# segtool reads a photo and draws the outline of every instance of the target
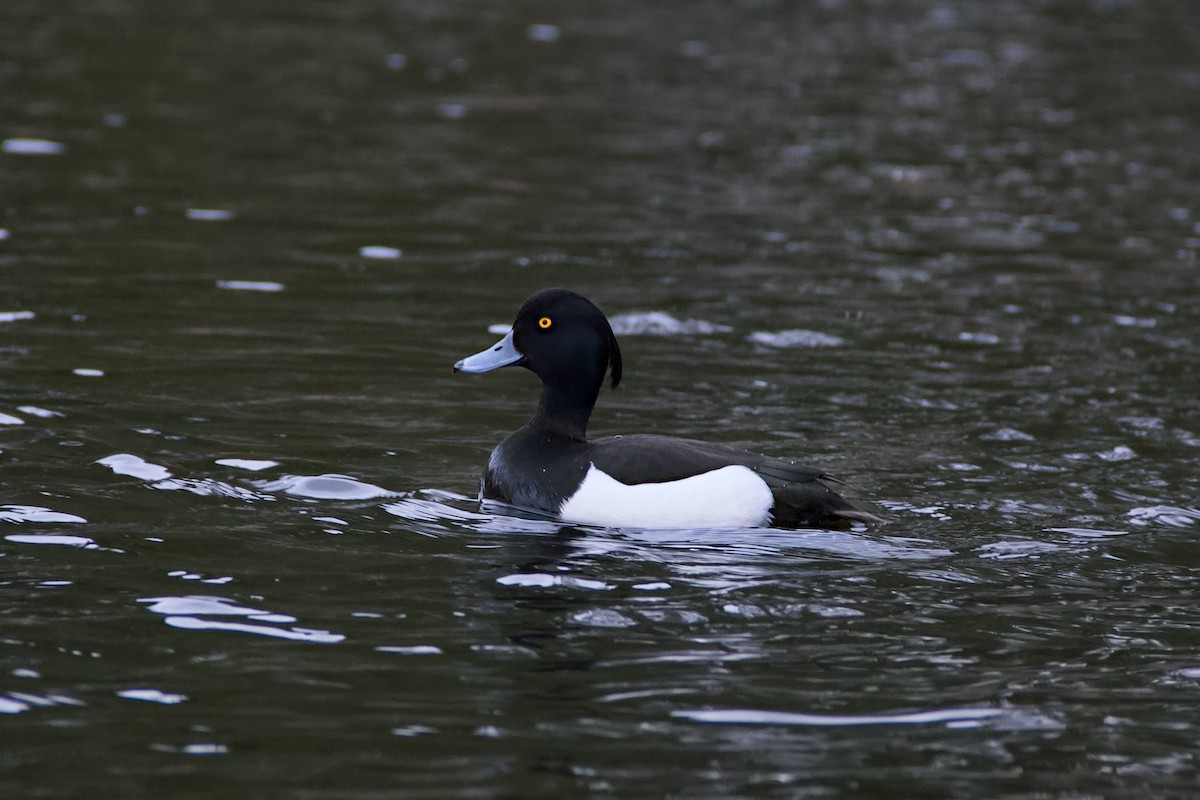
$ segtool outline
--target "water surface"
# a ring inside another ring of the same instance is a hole
[[[56,3],[10,0],[0,10],[0,717],[0,794],[6,797],[589,797],[923,797],[1192,797],[1197,777],[1200,388],[1196,372],[1200,19],[1188,2],[617,3],[569,10],[552,3]],[[667,432],[802,457],[844,478],[889,524],[857,531],[612,531],[503,516],[473,501],[487,450],[531,413],[536,382],[524,371],[455,377],[449,365],[489,344],[529,292],[564,284],[591,296],[618,321],[627,374],[620,390],[602,394],[593,432]]]

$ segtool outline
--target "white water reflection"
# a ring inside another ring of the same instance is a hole
[[[948,513],[948,507],[941,504],[918,506],[908,502],[888,500],[876,500],[877,505],[894,512],[905,512],[916,515],[928,517],[941,521],[950,521],[951,517]]]
[[[530,25],[527,29],[527,38],[531,41],[542,43],[550,43],[557,42],[561,36],[561,30],[557,25],[546,23],[536,23]]]
[[[2,696],[0,696],[0,714],[14,714],[21,713],[29,709],[29,705],[25,703]]]
[[[773,348],[815,348],[836,347],[844,344],[845,340],[840,337],[816,331],[801,329],[792,329],[773,332],[754,332],[748,336],[747,340],[753,343]]]
[[[66,152],[67,146],[63,143],[46,139],[13,137],[5,139],[0,143],[0,151],[13,155],[33,155],[37,156],[50,155],[58,155]]]
[[[683,335],[707,335],[731,332],[733,327],[696,319],[680,320],[665,312],[659,311],[620,313],[608,319],[615,334],[622,335],[678,336]]]
[[[723,724],[734,724],[837,727],[848,726],[881,725],[943,724],[956,727],[974,727],[983,721],[1005,715],[1004,709],[979,707],[936,710],[897,714],[865,715],[833,715],[786,712],[752,709],[689,709],[673,711],[671,716],[701,722]]]
[[[150,485],[152,489],[164,491],[182,491],[199,496],[227,497],[247,501],[275,501],[275,497],[248,489],[210,478],[195,479],[191,478],[171,478]]]
[[[18,523],[40,523],[47,524],[70,523],[87,523],[86,519],[77,515],[59,512],[41,506],[21,505],[0,505],[0,522]]]
[[[24,413],[41,418],[45,419],[65,416],[60,412],[46,409],[36,406],[26,405],[16,407],[18,411]]]
[[[17,691],[12,691],[0,696],[0,714],[19,714],[37,707],[46,708],[58,706],[65,706],[84,707],[85,703],[75,698],[58,693],[51,693],[42,695]]]
[[[1047,528],[1046,531],[1065,533],[1073,537],[1080,539],[1103,539],[1127,535],[1131,532],[1124,530],[1107,530],[1077,527],[1055,528]]]
[[[142,598],[137,602],[152,603],[148,610],[152,612],[166,615],[181,614],[192,614],[245,616],[261,621],[280,622],[284,623],[296,621],[294,617],[277,614],[253,608],[235,605],[233,601],[220,597],[202,595],[194,596],[169,596]]]
[[[443,655],[442,649],[435,645],[418,645],[396,646],[384,645],[373,648],[377,652],[404,655]]]
[[[541,588],[564,587],[606,591],[614,589],[614,585],[602,581],[580,578],[569,575],[559,575],[542,573],[504,575],[495,582],[505,586],[515,586],[531,588]]]
[[[1018,540],[1014,541],[1002,541],[985,544],[977,548],[982,559],[1006,560],[1031,558],[1035,559],[1043,555],[1061,552],[1064,547],[1049,542],[1025,540]]]
[[[275,293],[282,292],[286,289],[284,284],[278,282],[270,281],[235,280],[218,280],[216,283],[217,288],[235,291],[241,291]]]
[[[1193,525],[1200,524],[1200,509],[1196,508],[1165,505],[1157,505],[1132,508],[1127,515],[1133,524],[1141,526],[1159,524],[1171,527],[1188,527]]]
[[[410,496],[382,507],[391,514],[415,522],[441,522],[451,529],[465,529],[486,534],[569,534],[563,540],[574,554],[593,556],[616,554],[653,561],[678,561],[679,550],[695,554],[706,554],[721,562],[802,557],[808,555],[863,560],[934,560],[953,556],[953,551],[939,546],[932,540],[910,537],[880,536],[867,530],[841,531],[814,529],[739,528],[671,529],[605,528],[570,524],[547,518],[521,514],[520,510],[486,500],[480,504],[482,514],[464,510],[442,501],[472,502],[461,495],[427,490],[420,493],[424,497]],[[938,508],[914,509],[906,504],[892,503],[889,508],[905,508],[934,516],[941,515]],[[557,576],[539,576],[512,580],[548,581]]]
[[[130,689],[117,692],[117,696],[127,699],[156,703],[166,705],[176,705],[189,700],[186,695],[164,692],[160,690],[148,688],[144,689]]]
[[[401,726],[392,729],[391,733],[396,736],[400,737],[409,738],[430,734],[437,733],[437,729],[429,726],[419,725],[413,725]]]
[[[202,583],[214,585],[221,585],[229,583],[235,579],[231,576],[225,576],[207,577],[200,573],[191,572],[184,570],[174,570],[167,573],[169,577],[173,577],[188,581],[196,581]]]
[[[160,743],[150,744],[149,749],[157,753],[179,754],[193,756],[224,755],[228,753],[229,749],[227,745],[215,742],[197,742],[179,746]]]
[[[40,545],[55,545],[81,548],[86,549],[102,549],[95,541],[87,537],[67,535],[49,534],[20,534],[4,536],[6,540],[18,543]]]
[[[359,255],[365,258],[380,260],[393,260],[401,258],[403,254],[400,249],[388,246],[364,246],[359,249]]]
[[[588,609],[571,614],[570,619],[576,623],[591,627],[608,628],[623,628],[637,626],[637,621],[615,609],[607,608],[600,608],[596,609]]]
[[[215,459],[216,464],[255,472],[265,470],[279,465],[277,461],[233,458]]]
[[[384,504],[383,510],[395,516],[408,520],[422,522],[458,522],[463,523],[487,521],[489,516],[462,510],[437,501],[410,496],[393,503]]]
[[[1008,427],[1002,427],[980,436],[979,439],[987,441],[999,441],[1008,442],[1019,441],[1023,442],[1034,441],[1035,437],[1017,429]]]
[[[211,222],[220,221],[228,221],[234,219],[236,215],[234,211],[226,209],[198,208],[190,208],[185,211],[185,217],[190,220]]]
[[[246,633],[298,641],[329,644],[342,642],[346,636],[323,630],[296,628],[285,629],[245,623],[217,621],[183,616],[166,617],[165,623],[174,628],[197,630],[215,630]]]
[[[345,635],[324,630],[295,627],[276,627],[297,621],[294,617],[239,605],[221,596],[188,596],[169,596],[141,598],[138,602],[151,604],[147,610],[165,616],[164,622],[171,627],[192,630],[210,630],[235,632],[314,643],[330,644],[343,642]],[[253,622],[232,622],[206,617],[242,617]]]
[[[164,467],[148,462],[140,457],[126,453],[120,453],[98,459],[95,463],[109,467],[115,474],[133,477],[148,481],[160,481],[171,477],[172,473]]]
[[[399,493],[340,474],[323,474],[314,476],[296,475],[285,476],[272,481],[254,482],[254,485],[267,492],[281,492],[291,496],[315,499],[340,500],[364,500],[398,496]]]
[[[610,530],[577,528],[580,535],[569,542],[576,554],[593,556],[612,554],[654,562],[663,562],[681,569],[704,570],[705,564],[718,570],[734,564],[741,566],[760,563],[771,571],[781,562],[799,563],[809,558],[833,558],[857,561],[895,560],[926,561],[950,557],[954,553],[928,540],[899,537],[882,537],[869,533],[816,530],[792,530],[767,528],[678,530],[628,529]]]

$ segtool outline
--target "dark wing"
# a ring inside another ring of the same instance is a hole
[[[772,511],[773,522],[778,525],[789,526],[817,525],[824,527],[845,527],[851,519],[871,524],[884,522],[881,518],[856,508],[829,487],[828,483],[843,484],[839,480],[818,469],[790,459],[760,456],[761,461],[751,467],[771,488],[775,501]]]
[[[745,466],[757,472],[772,489],[819,480],[836,480],[819,470],[790,459],[770,457],[725,445],[686,439],[645,434],[609,437],[590,441],[588,456],[596,466],[618,480],[626,484],[665,482],[683,479],[731,465]]]
[[[759,462],[753,465],[748,465],[773,489],[783,488],[791,484],[812,482],[820,480],[841,483],[831,476],[816,468],[803,464],[791,459],[762,456],[758,456]]]
[[[841,483],[822,471],[791,459],[771,457],[719,444],[647,434],[609,437],[590,441],[587,457],[595,466],[617,480],[628,485],[679,480],[731,465],[745,466],[758,474],[770,488],[775,498],[772,514],[773,523],[784,526],[823,525],[844,526],[851,520],[873,523],[883,522],[880,518],[857,509],[827,486],[826,482]]]
[[[642,434],[609,437],[590,441],[587,456],[595,466],[624,484],[659,483],[680,480],[731,465],[742,465],[753,469],[762,456],[723,445],[656,435]]]

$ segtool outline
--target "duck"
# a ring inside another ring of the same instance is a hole
[[[877,524],[884,520],[854,506],[829,486],[842,483],[822,470],[788,458],[768,456],[722,444],[654,434],[630,434],[588,439],[587,427],[606,376],[615,390],[623,375],[619,343],[605,314],[590,300],[571,290],[550,287],[533,294],[520,307],[510,330],[494,345],[454,363],[455,373],[485,373],[511,366],[524,367],[541,380],[542,388],[536,411],[528,423],[502,440],[491,452],[480,482],[479,499],[572,523],[610,528],[672,529],[691,528],[810,527],[848,529],[856,523]]]

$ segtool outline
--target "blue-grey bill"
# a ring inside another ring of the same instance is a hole
[[[483,373],[518,363],[524,359],[524,355],[515,347],[511,330],[505,337],[491,347],[480,352],[462,359],[455,363],[454,368],[455,372]]]

